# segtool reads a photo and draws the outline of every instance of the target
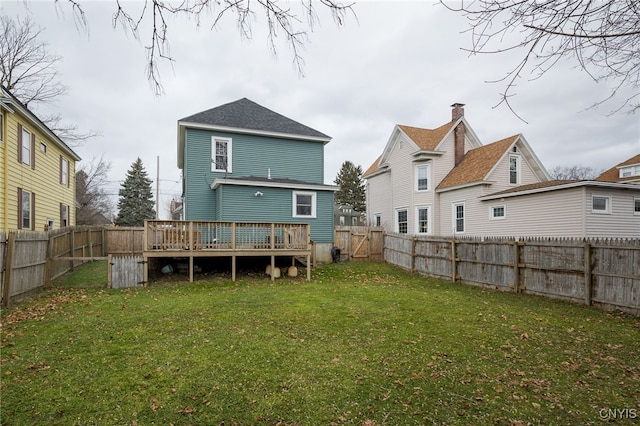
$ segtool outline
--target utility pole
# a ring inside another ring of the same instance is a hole
[[[157,166],[156,187],[156,218],[158,221],[159,217],[159,194],[160,196],[159,188],[160,184],[158,183],[160,182],[159,175],[159,156],[157,156]]]

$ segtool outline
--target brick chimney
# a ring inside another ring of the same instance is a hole
[[[460,122],[456,127],[454,131],[454,143],[455,167],[461,162],[464,157],[465,135],[465,127],[463,122]],[[460,103],[455,103],[451,105],[452,109],[452,122],[456,121],[464,116],[464,104]]]

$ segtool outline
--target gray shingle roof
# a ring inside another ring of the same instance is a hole
[[[229,103],[183,118],[179,121],[232,128],[295,135],[317,138],[330,139],[327,135],[266,108],[246,98]]]

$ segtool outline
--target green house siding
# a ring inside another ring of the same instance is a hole
[[[185,169],[189,169],[191,173],[204,173],[214,177],[223,177],[225,172],[211,172],[212,146],[212,136],[231,139],[232,143],[232,159],[231,172],[225,175],[232,177],[258,176],[266,177],[270,171],[273,177],[293,179],[313,183],[323,184],[324,178],[324,143],[236,134],[192,129],[187,129],[185,139]]]
[[[334,191],[310,191],[316,193],[316,218],[307,218],[293,217],[293,189],[283,188],[254,187],[242,186],[226,186],[222,185],[216,191],[219,195],[220,205],[222,205],[223,215],[215,219],[220,221],[299,223],[306,223],[311,225],[311,239],[318,243],[333,242],[333,216],[332,211]],[[262,196],[255,196],[256,191],[262,192]]]
[[[184,195],[185,220],[211,220],[245,222],[307,223],[311,225],[311,238],[318,243],[331,243],[333,239],[333,202],[334,194],[332,190],[302,190],[316,193],[316,218],[305,218],[293,217],[293,188],[250,186],[223,184],[211,189],[212,183],[217,179],[231,179],[255,177],[261,178],[288,179],[314,185],[323,185],[324,175],[324,143],[319,142],[210,131],[198,129],[185,129],[183,178],[185,182]],[[228,172],[212,171],[212,138],[214,137],[231,139],[231,166]],[[263,196],[254,196],[258,190]]]

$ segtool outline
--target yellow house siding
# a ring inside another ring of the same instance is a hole
[[[3,176],[2,189],[3,193],[1,210],[2,226],[4,231],[18,228],[18,187],[35,195],[35,218],[35,230],[44,230],[49,220],[53,221],[55,227],[60,227],[60,203],[69,206],[69,225],[75,224],[75,160],[54,141],[42,132],[28,120],[17,114],[5,113],[5,130],[6,138],[3,143],[2,159],[3,165]],[[18,127],[19,123],[25,129],[35,135],[35,170],[29,165],[18,162]],[[69,161],[69,186],[60,184],[60,159],[61,155]],[[45,153],[41,149],[41,143],[47,147]]]

